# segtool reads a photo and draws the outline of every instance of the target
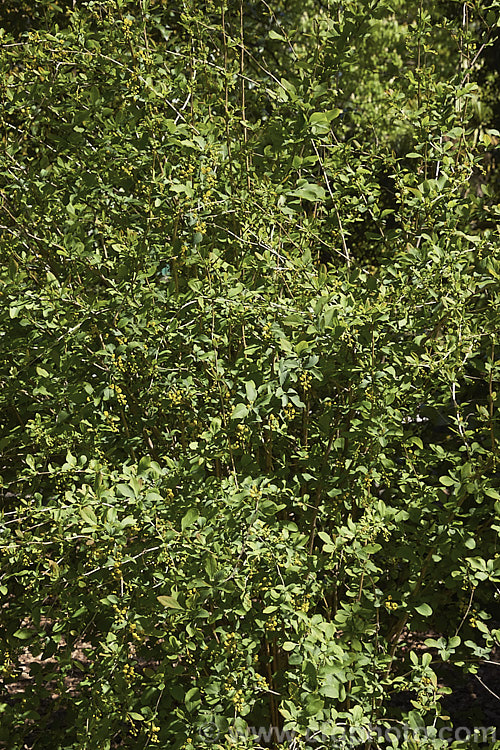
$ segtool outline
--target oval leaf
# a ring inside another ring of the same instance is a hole
[[[431,607],[427,604],[426,605],[425,603],[420,605],[415,608],[418,613],[426,617],[432,615],[433,611]]]

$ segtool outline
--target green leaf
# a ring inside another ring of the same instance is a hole
[[[323,696],[328,697],[334,699],[338,699],[340,692],[340,686],[338,682],[332,680],[332,682],[324,685],[319,688],[319,693]]]
[[[416,436],[411,436],[413,437],[410,437],[408,442],[418,446],[419,448],[423,450],[423,443],[422,439]]]
[[[188,711],[192,711],[195,708],[201,704],[201,695],[199,690],[197,687],[193,687],[186,693],[185,700],[186,707]]]
[[[23,629],[16,630],[13,634],[14,637],[21,640],[24,640],[28,639],[34,635],[33,631],[30,630],[25,628],[21,628]]]
[[[484,490],[485,495],[486,495],[491,498],[496,500],[500,500],[500,493],[496,490],[492,488],[489,488]]]
[[[331,122],[341,114],[341,110],[337,108],[323,112],[316,112],[312,113],[309,119],[309,123],[311,130],[314,135],[326,135],[329,131]]]
[[[213,553],[209,553],[206,558],[204,564],[205,570],[210,579],[213,579],[217,571],[217,561],[215,556]]]
[[[183,608],[178,602],[176,598],[167,595],[157,596],[157,599],[161,605],[167,608],[179,610],[182,610]]]
[[[295,350],[298,355],[310,348],[310,342],[306,340],[300,340],[295,346]]]
[[[331,545],[335,544],[331,538],[326,532],[320,531],[319,533],[318,531],[318,537],[326,544]]]
[[[439,478],[440,483],[444,485],[445,486],[451,486],[455,484],[454,480],[452,479],[448,476],[444,475]]]
[[[246,394],[248,400],[251,404],[256,400],[257,396],[257,392],[254,380],[250,380],[245,383]],[[234,414],[233,417],[234,419]]]
[[[18,270],[18,265],[14,258],[15,257],[10,256],[8,268],[9,270],[9,276],[11,280],[15,280],[17,274],[19,269]]]
[[[286,42],[286,38],[281,34],[278,33],[272,29],[271,29],[268,34],[270,39],[275,40],[283,41]]]
[[[324,702],[320,695],[311,694],[307,696],[305,707],[305,711],[307,715],[311,717],[317,715],[323,710]]]
[[[116,489],[119,493],[125,497],[132,499],[135,499],[136,494],[131,486],[127,484],[121,483],[117,483]]]
[[[326,196],[324,188],[319,185],[312,183],[308,183],[287,193],[288,196],[292,197],[296,197],[314,202],[326,200]]]
[[[241,419],[245,418],[248,414],[248,409],[246,405],[241,403],[235,406],[231,415],[231,419]]]
[[[80,510],[80,514],[82,518],[88,525],[93,526],[97,526],[98,522],[94,510],[89,506],[85,506]]]
[[[425,603],[415,607],[416,611],[423,616],[427,617],[431,615],[432,615],[433,611],[431,607],[427,604]]]
[[[120,528],[124,529],[131,526],[135,526],[137,523],[137,519],[132,516],[127,516],[121,521],[120,522]]]
[[[183,531],[190,527],[195,521],[199,515],[197,510],[191,507],[183,517],[181,521],[181,530]]]

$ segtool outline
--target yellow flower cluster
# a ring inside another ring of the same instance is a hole
[[[388,595],[385,605],[384,605],[388,611],[392,611],[396,610],[400,607],[399,606],[396,602],[392,601],[392,596]]]
[[[108,410],[104,410],[103,412],[103,416],[105,420],[110,431],[115,432],[115,433],[119,432],[119,429],[116,423],[118,420],[117,416],[115,419],[112,415],[111,416]]]
[[[200,232],[198,233],[204,234],[206,230],[206,222],[199,220],[198,221],[194,226],[193,228],[195,232]]]
[[[0,674],[6,677],[11,677],[14,671],[14,665],[10,654],[7,650],[3,657],[3,662],[0,667]]]
[[[121,562],[122,556],[120,553],[116,553],[115,557],[116,557],[115,561],[113,565],[113,570],[112,575],[115,580],[122,580],[123,574],[121,566]]]
[[[254,485],[251,486],[249,493],[251,498],[256,499],[258,499],[257,500],[261,498],[262,494],[258,487]]]
[[[235,441],[235,448],[243,448],[247,441],[250,434],[250,430],[249,427],[243,424],[239,424],[236,429],[237,429],[237,435]]]
[[[151,54],[142,50],[139,50],[137,54],[138,58],[143,61],[147,64],[152,64],[153,60],[153,58]],[[157,111],[159,110],[156,108],[151,108]]]
[[[214,173],[210,167],[204,165],[201,169],[202,175],[204,176],[204,180],[205,190],[203,196],[203,200],[206,207],[210,207],[212,204],[212,191],[215,186],[217,181],[216,177]]]
[[[268,422],[269,428],[272,432],[278,430],[279,426],[279,421],[278,417],[274,414],[270,414]]]
[[[262,338],[267,341],[271,339],[272,338],[271,329],[271,325],[272,324],[268,323],[262,327]]]
[[[195,654],[189,651],[186,651],[186,653],[183,657],[183,662],[187,665],[193,665],[195,662]]]
[[[114,367],[117,367],[120,371],[123,367],[122,363],[122,359],[121,354],[118,358],[114,352],[112,352],[110,356],[111,362]]]
[[[137,737],[139,733],[139,731],[137,727],[134,722],[134,720],[131,716],[127,715],[127,722],[131,725],[128,729],[128,731],[133,737]]]
[[[477,611],[473,608],[470,613],[470,616],[468,621],[472,628],[473,627],[477,627]]]
[[[236,644],[237,640],[236,634],[231,632],[226,634],[226,636],[224,640],[224,648],[227,652],[231,652],[234,648]]]
[[[181,404],[183,400],[184,396],[182,389],[170,389],[167,394],[167,398],[173,406],[177,406]]]
[[[127,402],[126,398],[121,387],[117,385],[112,384],[108,387],[112,390],[114,390],[117,400],[120,405],[124,406]]]
[[[126,681],[129,684],[136,676],[135,668],[131,665],[127,664],[125,664],[123,668],[123,674]]]
[[[283,410],[285,418],[287,421],[291,421],[295,418],[296,414],[296,410],[294,406],[290,403],[288,403]]]
[[[232,698],[232,701],[234,705],[236,712],[242,711],[241,710],[244,704],[243,693],[244,692],[240,689],[238,690],[237,690]]]
[[[123,620],[127,619],[126,618],[127,612],[127,608],[120,609],[117,605],[113,605],[113,609],[118,616]]]
[[[152,723],[150,727],[150,743],[155,744],[159,743],[158,732],[159,734],[160,728],[157,724]]]
[[[312,377],[310,373],[306,372],[302,372],[299,377],[299,380],[303,390],[306,392],[310,389],[312,381]]]
[[[278,624],[278,619],[276,615],[272,615],[274,616],[270,617],[266,624],[266,629],[271,632],[272,632],[276,631]]]
[[[310,607],[309,595],[305,595],[299,605],[299,610],[305,613],[309,612]]]
[[[255,680],[257,689],[266,690],[267,690],[268,686],[268,685],[267,681],[265,677],[258,673],[256,673],[255,676]]]
[[[143,634],[138,632],[138,627],[135,623],[131,623],[129,627],[132,638],[136,641],[140,643],[144,641],[144,636]]]
[[[187,164],[185,168],[181,168],[178,173],[178,177],[182,180],[183,179],[191,179],[192,176],[195,170],[195,168],[194,164],[190,163],[188,164]]]
[[[133,20],[127,17],[123,21],[123,29],[125,37],[128,38],[130,37],[131,28],[133,24]]]

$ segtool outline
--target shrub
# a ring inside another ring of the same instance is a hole
[[[248,727],[276,728],[260,743],[278,743],[280,730],[296,733],[286,746],[302,747],[312,733],[330,747],[337,736],[366,726],[427,728],[421,747],[449,746],[432,731],[447,724],[437,672],[443,660],[474,675],[500,639],[495,602],[498,580],[498,323],[498,204],[481,165],[500,134],[480,115],[478,78],[482,49],[493,37],[498,3],[454,14],[454,4],[439,18],[429,9],[353,2],[318,10],[316,3],[184,4],[176,11],[161,2],[85,2],[68,10],[47,4],[25,30],[5,24],[2,54],[2,297],[9,314],[2,331],[2,487],[3,700],[0,738],[9,748],[214,747],[230,747],[231,731],[250,746]],[[408,693],[409,706],[397,710],[393,697]]]

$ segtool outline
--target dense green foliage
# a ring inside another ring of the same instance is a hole
[[[1,333],[1,561],[0,746],[19,748],[255,747],[245,727],[275,727],[297,733],[281,746],[299,749],[312,732],[328,747],[351,726],[425,727],[419,748],[449,747],[436,731],[446,724],[436,671],[443,660],[474,674],[500,640],[498,608],[500,505],[498,470],[499,191],[496,170],[498,75],[486,64],[498,34],[499,0],[434,5],[365,0],[180,3],[118,0],[22,3],[7,1],[1,11],[0,295],[5,313]],[[399,693],[410,696],[406,708],[393,700]]]

